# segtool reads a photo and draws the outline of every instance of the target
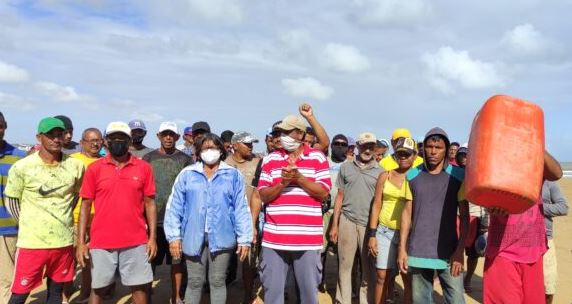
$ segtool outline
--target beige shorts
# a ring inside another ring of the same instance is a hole
[[[545,254],[543,258],[544,276],[544,280],[545,294],[552,295],[556,294],[557,276],[557,265],[556,250],[555,245],[553,240],[549,240],[548,243],[549,249]]]

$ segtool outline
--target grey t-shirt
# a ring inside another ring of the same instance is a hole
[[[138,158],[142,159],[145,155],[153,151],[154,151],[154,149],[147,147],[144,148],[140,150],[132,149],[130,149],[130,153]]]
[[[553,239],[553,217],[567,215],[568,213],[568,206],[567,202],[562,193],[557,183],[549,181],[545,181],[543,184],[542,189],[543,209],[545,221],[546,229],[546,234],[548,239]]]
[[[344,162],[341,167],[336,182],[337,188],[343,190],[344,195],[341,212],[349,220],[361,226],[367,226],[369,219],[369,214],[372,200],[374,196],[377,179],[380,174],[384,171],[375,160],[363,168],[358,165],[356,160]]]

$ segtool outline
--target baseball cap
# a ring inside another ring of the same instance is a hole
[[[412,138],[411,133],[408,129],[402,128],[398,128],[394,130],[392,134],[392,140],[396,140],[399,138]]]
[[[388,140],[383,138],[379,140],[380,143],[387,148],[388,146],[389,148],[390,144]]]
[[[356,141],[351,137],[347,137],[348,146],[354,146],[356,145]]]
[[[210,127],[208,123],[203,121],[199,121],[194,123],[191,128],[192,128],[192,132],[194,133],[198,131],[202,131],[205,132],[210,133],[211,131]]]
[[[233,135],[231,141],[232,144],[241,143],[258,143],[259,141],[251,134],[247,132],[241,131],[242,132],[238,132]]]
[[[107,127],[105,132],[106,136],[111,135],[111,134],[120,132],[125,134],[131,138],[131,130],[132,130],[129,125],[124,122],[118,121],[117,122],[113,122],[109,123]]]
[[[128,128],[129,126],[130,130],[141,129],[139,130],[147,131],[146,128],[146,127],[143,121],[138,119],[134,119],[136,120],[133,120],[128,123]]]
[[[457,152],[457,154],[463,153],[468,154],[468,150],[469,151],[467,147],[460,147]]]
[[[159,133],[163,132],[168,130],[174,132],[175,134],[179,134],[178,131],[177,124],[174,122],[166,121],[168,122],[162,122],[160,125],[159,129]]]
[[[338,134],[334,136],[332,140],[332,143],[339,141],[341,141],[339,140],[346,142],[344,143],[348,143],[348,140],[346,136],[342,134]]]
[[[69,117],[62,115],[58,115],[53,117],[56,118],[62,121],[64,125],[66,131],[67,130],[73,130],[73,125],[71,120]]]
[[[52,130],[56,128],[61,128],[59,129],[65,130],[65,126],[62,120],[59,119],[54,117],[47,117],[42,119],[39,123],[38,128],[38,134],[43,134],[48,133]]]
[[[358,137],[357,143],[361,145],[368,143],[376,143],[376,139],[377,141],[375,134],[374,134],[370,132],[363,132],[365,133],[361,133]]]
[[[192,127],[186,127],[185,129],[184,127],[183,134],[186,135],[192,135]]]
[[[294,129],[297,129],[304,132],[306,131],[306,125],[304,120],[302,117],[293,115],[287,115],[276,127],[278,128],[286,131],[290,131]]]
[[[404,151],[412,153],[416,151],[416,145],[415,141],[411,138],[410,137],[406,137],[404,138],[400,138],[397,142],[395,152]]]

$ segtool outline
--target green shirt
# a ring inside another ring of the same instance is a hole
[[[20,200],[20,214],[17,247],[32,249],[45,249],[66,247],[73,244],[73,221],[72,208],[81,186],[84,169],[83,163],[79,160],[63,155],[62,161],[57,164],[45,164],[37,152],[15,163],[9,171],[7,184],[5,190],[5,195]]]

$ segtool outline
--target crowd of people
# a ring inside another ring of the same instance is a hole
[[[464,293],[473,293],[471,280],[480,257],[485,257],[483,296],[484,303],[552,303],[557,277],[552,217],[568,214],[568,206],[555,181],[562,177],[561,165],[546,151],[544,157],[544,181],[540,200],[523,214],[509,214],[501,208],[486,209],[467,201],[464,194],[464,169],[470,149],[451,140],[443,128],[431,128],[418,143],[407,128],[395,129],[389,141],[365,131],[355,138],[340,133],[330,138],[309,104],[301,104],[298,115],[287,115],[266,131],[266,152],[255,154],[252,146],[259,141],[251,132],[226,130],[218,137],[203,120],[181,130],[175,122],[162,122],[156,134],[160,147],[156,150],[143,145],[148,130],[142,120],[109,122],[105,130],[90,128],[83,130],[79,143],[73,141],[73,123],[67,116],[46,117],[39,122],[36,137],[38,144],[29,152],[19,150],[4,140],[8,122],[0,112],[0,268],[0,303],[24,304],[32,291],[47,279],[47,303],[102,303],[113,296],[117,277],[130,289],[133,303],[151,303],[152,283],[158,265],[170,265],[170,298],[163,303],[199,303],[208,291],[211,303],[257,303],[259,295],[267,303],[284,303],[286,286],[293,285],[298,303],[318,303],[318,292],[325,292],[325,259],[337,252],[338,268],[334,298],[336,303],[350,303],[357,296],[360,303],[394,303],[395,278],[401,274],[405,291],[399,303],[432,303],[435,280],[440,281],[445,303],[465,303]],[[227,286],[240,274],[243,298],[227,299]],[[75,281],[79,281],[79,295],[71,301]],[[257,294],[257,281],[262,285],[263,295]]]

